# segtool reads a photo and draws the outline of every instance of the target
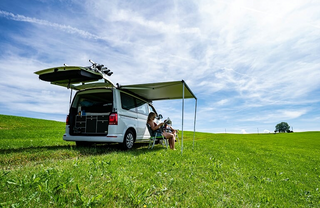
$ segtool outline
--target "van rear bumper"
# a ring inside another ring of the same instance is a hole
[[[109,134],[105,136],[91,136],[85,135],[87,136],[74,135],[70,135],[69,130],[69,125],[66,125],[66,130],[64,135],[63,136],[63,140],[68,141],[76,141],[93,142],[113,142],[122,143],[123,141],[123,134]]]
[[[68,141],[78,141],[95,142],[113,142],[122,143],[123,141],[123,136],[121,135],[116,135],[98,136],[72,136],[68,134],[64,134],[63,136],[63,140]]]

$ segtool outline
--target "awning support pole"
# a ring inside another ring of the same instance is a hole
[[[182,86],[183,86],[182,92],[183,92],[182,107],[182,130],[181,141],[182,139],[181,148],[181,154],[183,154],[183,133],[184,119],[184,98],[185,94],[184,90],[185,86],[184,81]]]
[[[70,95],[69,108],[71,107],[71,103],[72,95],[72,89],[71,87]]]
[[[194,127],[193,142],[193,149],[194,147],[195,135],[196,121],[197,106],[197,99],[195,99],[195,108],[194,123]]]

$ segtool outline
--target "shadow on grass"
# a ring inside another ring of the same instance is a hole
[[[109,154],[111,153],[118,152],[122,152],[136,156],[141,155],[139,154],[144,154],[148,152],[158,151],[165,148],[160,145],[155,146],[153,149],[148,149],[148,143],[135,143],[132,149],[128,150],[123,150],[121,146],[121,144],[94,144],[90,146],[81,147],[73,146],[74,150],[79,151],[82,156],[97,155]]]
[[[67,145],[45,146],[25,147],[21,148],[1,149],[0,150],[0,155],[20,153],[34,153],[48,151],[56,151],[67,150],[79,152],[80,155],[83,156],[98,155],[109,154],[115,152],[125,152],[136,156],[147,152],[154,151],[158,151],[166,148],[159,145],[155,145],[153,149],[148,149],[148,143],[135,143],[132,149],[128,150],[123,150],[120,145],[121,144],[114,144],[110,143],[112,144],[94,144],[86,146]]]

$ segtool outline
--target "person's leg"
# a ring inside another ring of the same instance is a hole
[[[171,136],[168,136],[166,137],[169,143],[169,146],[171,150],[172,148],[172,141],[170,137]]]
[[[165,138],[166,138],[169,143],[170,148],[171,150],[172,145],[169,133],[164,131],[163,133],[162,133]]]
[[[176,142],[177,133],[175,129],[172,133],[173,133],[174,137],[174,142]]]
[[[174,151],[175,137],[172,133],[164,132],[163,131],[163,135],[169,142],[170,149],[173,149]]]
[[[168,137],[169,135],[169,139],[171,142],[170,148],[173,150],[175,149],[175,136],[173,134],[169,133]]]
[[[172,135],[172,149],[175,150],[175,135]]]
[[[171,142],[171,144],[170,148],[173,150],[175,150],[175,134],[169,133]]]

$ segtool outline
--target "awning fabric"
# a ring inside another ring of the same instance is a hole
[[[143,98],[149,101],[165,100],[174,99],[182,99],[193,98],[197,99],[185,82],[184,83],[184,80],[180,81],[164,82],[159,83],[137,84],[133,85],[129,85],[119,86],[119,89],[125,90],[142,97]],[[183,87],[184,88],[184,94],[183,92]]]

